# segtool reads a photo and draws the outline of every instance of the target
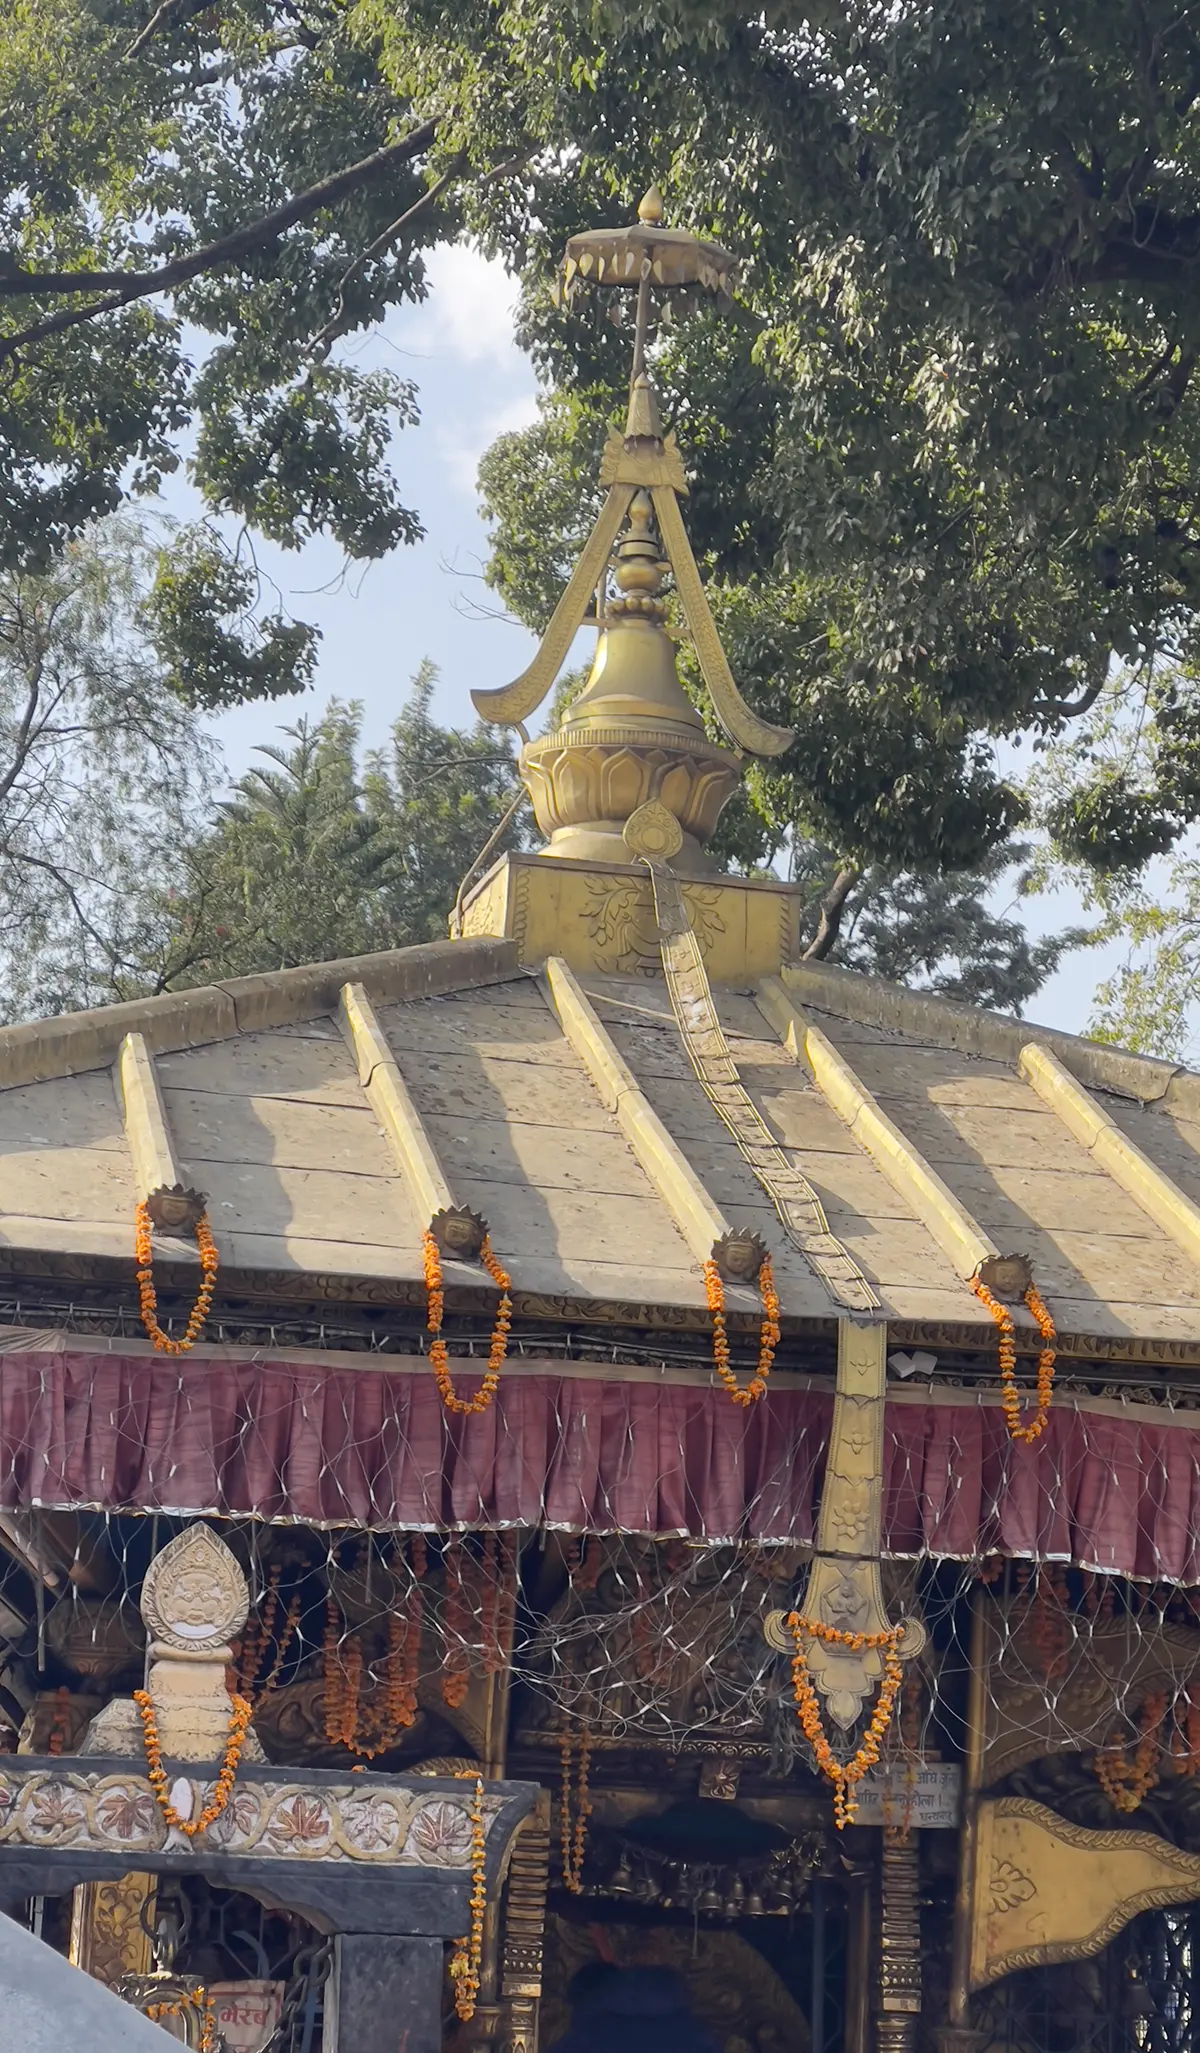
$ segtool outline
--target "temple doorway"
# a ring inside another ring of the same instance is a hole
[[[630,1819],[595,1834],[579,1894],[552,1889],[546,1932],[539,2044],[549,2050],[566,2030],[570,2017],[567,1992],[573,1975],[593,1961],[625,1968],[655,1966],[677,1970],[687,1984],[692,2011],[724,2053],[844,2053],[848,1918],[846,1890],[824,1872],[823,1843],[748,1814],[737,1803],[690,1801]]]

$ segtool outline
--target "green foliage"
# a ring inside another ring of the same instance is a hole
[[[257,595],[257,581],[250,569],[231,555],[218,534],[204,527],[184,531],[158,553],[155,577],[142,608],[146,630],[166,669],[167,679],[185,705],[208,711],[253,699],[272,699],[310,685],[316,664],[319,630],[279,615],[255,618],[252,611]]]
[[[1195,115],[1200,76],[1200,17],[1160,0],[1097,9],[1086,0],[975,0],[954,9],[784,5],[762,16],[720,4],[592,5],[590,0],[500,0],[463,10],[440,0],[360,0],[355,16],[380,39],[383,68],[398,92],[440,96],[442,129],[460,146],[537,140],[521,192],[466,191],[464,217],[524,272],[526,335],[553,389],[541,422],[493,452],[484,469],[485,501],[496,523],[492,578],[526,619],[541,625],[579,531],[574,479],[585,474],[621,386],[628,345],[586,300],[556,311],[546,290],[564,235],[582,222],[624,220],[652,177],[663,184],[670,218],[716,234],[745,259],[737,313],[667,331],[656,349],[656,376],[696,483],[688,518],[712,579],[730,588],[726,611],[740,674],[756,705],[799,726],[797,748],[781,766],[822,835],[856,859],[903,867],[974,865],[1022,824],[1022,798],[995,769],[993,742],[1026,734],[1066,738],[1094,702],[1112,657],[1144,672],[1153,699],[1166,657],[1190,680],[1198,643],[1200,456],[1200,162]],[[1179,710],[1177,750],[1146,787],[1080,795],[1076,850],[1087,861],[1125,860],[1184,835],[1200,804],[1200,725],[1191,682]]]
[[[193,476],[209,506],[289,548],[325,532],[356,558],[376,557],[421,533],[388,464],[391,436],[416,417],[411,384],[338,358],[336,339],[425,294],[421,251],[454,221],[434,203],[394,237],[384,232],[420,200],[439,165],[435,133],[381,74],[374,44],[351,31],[346,0],[232,0],[218,8],[123,0],[0,0],[0,568],[22,575],[47,573],[87,525],[178,466],[183,432],[191,431]],[[311,636],[277,620],[235,648],[211,587],[236,575],[190,558],[167,576],[157,596],[174,665],[203,671],[195,702],[211,705],[301,688],[311,667]],[[333,179],[328,199],[290,205]],[[210,622],[204,630],[190,619],[194,598]],[[235,238],[220,262],[202,253]]]
[[[173,690],[144,635],[143,608],[155,556],[150,536],[128,521],[110,521],[69,547],[52,572],[39,578],[0,570],[0,982],[5,1020],[101,1002],[117,993],[138,964],[145,941],[144,903],[202,818],[214,766],[212,749]]]
[[[1089,941],[1091,931],[1073,927],[1033,942],[1015,912],[1029,885],[1029,845],[1020,843],[993,853],[974,873],[946,872],[933,876],[868,874],[855,889],[833,958],[845,965],[979,1007],[1020,1014],[1069,951]],[[992,901],[1007,882],[1015,905],[997,913]]]
[[[286,729],[284,744],[260,747],[263,764],[243,777],[214,820],[182,850],[170,884],[148,894],[143,905],[146,928],[155,937],[142,962],[141,988],[172,988],[444,937],[458,884],[515,794],[515,767],[511,753],[486,730],[463,732],[440,727],[430,712],[436,672],[424,663],[385,749],[361,755],[361,707],[334,703],[322,718]],[[514,826],[502,846],[520,846],[520,828]]]
[[[1160,679],[1152,696],[1139,676],[1120,672],[1108,683],[1083,730],[1068,747],[1043,750],[1026,786],[1034,816],[1047,830],[1047,843],[1030,876],[1033,889],[1073,881],[1093,922],[1085,939],[1120,951],[1122,959],[1095,992],[1087,1032],[1095,1038],[1174,1060],[1194,1055],[1200,988],[1200,868],[1194,832],[1169,860],[1156,860],[1156,846],[1134,851],[1125,866],[1079,860],[1077,822],[1094,816],[1111,786],[1138,796],[1164,787],[1163,757],[1172,758],[1177,741],[1169,711],[1165,726],[1155,707],[1177,705],[1187,692],[1187,681],[1168,674]],[[1148,806],[1141,819],[1154,817]]]

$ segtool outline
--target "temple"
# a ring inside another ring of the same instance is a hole
[[[732,257],[664,223],[653,193],[633,225],[573,238],[564,286],[634,301],[629,413],[603,455],[601,513],[531,668],[475,705],[522,735],[521,771],[544,843],[467,879],[442,943],[241,979],[0,1032],[0,1909],[185,2044],[208,2053],[539,2053],[565,2030],[570,1979],[587,1962],[674,1967],[723,2053],[1188,2053],[1200,1920],[1200,1074],[806,960],[797,887],[722,874],[707,849],[747,757],[780,755],[791,739],[747,704],[731,675],[686,533],[687,476],[652,389],[651,317],[665,295],[729,291]],[[598,634],[591,676],[551,730],[529,735],[582,624]],[[676,668],[686,638],[704,691],[693,703]]]

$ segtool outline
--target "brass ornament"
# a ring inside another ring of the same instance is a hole
[[[862,1639],[878,1639],[893,1630],[884,1599],[881,1572],[881,1539],[887,1334],[885,1325],[864,1326],[840,1319],[834,1407],[818,1522],[816,1551],[803,1594],[794,1607],[802,1617],[855,1638],[859,1644],[830,1643],[812,1633],[807,1638],[805,1662],[813,1687],[825,1701],[830,1720],[845,1734],[852,1730],[886,1674],[885,1647],[861,1644]],[[896,1651],[902,1663],[917,1658],[927,1643],[927,1631],[919,1618],[905,1618]],[[764,1621],[764,1635],[771,1646],[788,1655],[795,1651],[785,1613],[772,1611]]]
[[[668,862],[679,852],[683,842],[683,832],[674,814],[658,800],[649,800],[634,810],[623,826],[623,839],[632,854]]]
[[[712,1258],[723,1280],[729,1283],[753,1284],[768,1253],[766,1244],[758,1234],[746,1229],[734,1229],[721,1236],[713,1245]]]
[[[164,1185],[149,1193],[146,1200],[146,1206],[152,1225],[157,1231],[176,1237],[185,1237],[194,1232],[199,1220],[204,1216],[207,1200],[204,1194],[180,1184],[169,1186]]]
[[[972,1896],[969,1983],[975,1991],[1018,1969],[1092,1957],[1143,1910],[1200,1900],[1200,1855],[1188,1853],[1150,1832],[1124,1829],[1096,1830],[1075,1826],[1029,1798],[986,1799],[979,1807],[977,1852]]]
[[[475,710],[486,720],[520,727],[552,687],[575,634],[597,596],[600,633],[596,662],[583,699],[596,707],[591,733],[579,734],[580,700],[560,732],[525,745],[520,766],[552,854],[621,862],[620,829],[650,799],[661,802],[693,840],[684,845],[693,865],[737,779],[737,760],[709,742],[675,675],[673,650],[665,633],[659,579],[669,569],[717,718],[736,749],[776,757],[790,745],[793,733],[762,720],[742,699],[728,666],[678,508],[687,486],[674,440],[665,435],[646,367],[652,290],[691,290],[727,297],[737,268],[731,254],[714,243],[663,225],[662,195],[651,187],[632,225],[584,232],[569,239],[563,263],[563,292],[568,302],[582,285],[637,293],[629,401],[624,434],[611,436],[600,468],[607,499],[531,665],[509,687],[472,693]],[[576,790],[582,757],[589,749],[598,759],[581,781],[594,787],[590,797]],[[606,604],[608,567],[616,544],[618,598]],[[703,807],[692,788],[707,784]],[[644,760],[657,746],[658,764]]]
[[[446,1258],[468,1261],[477,1259],[488,1229],[486,1220],[479,1214],[465,1207],[446,1207],[434,1214],[428,1226],[441,1254]]]
[[[1006,1302],[1020,1303],[1033,1282],[1033,1272],[1029,1257],[1014,1253],[990,1256],[981,1263],[976,1272],[977,1280],[996,1297]]]

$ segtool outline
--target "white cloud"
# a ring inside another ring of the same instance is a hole
[[[514,339],[514,318],[519,288],[498,260],[489,259],[468,246],[440,245],[427,259],[429,296],[409,323],[409,335],[421,345],[470,364],[519,356]]]
[[[438,439],[449,479],[460,491],[474,495],[478,466],[483,453],[498,436],[530,425],[537,416],[536,398],[531,382],[529,390],[515,394],[502,405],[481,416],[461,416],[452,430],[444,430]]]

